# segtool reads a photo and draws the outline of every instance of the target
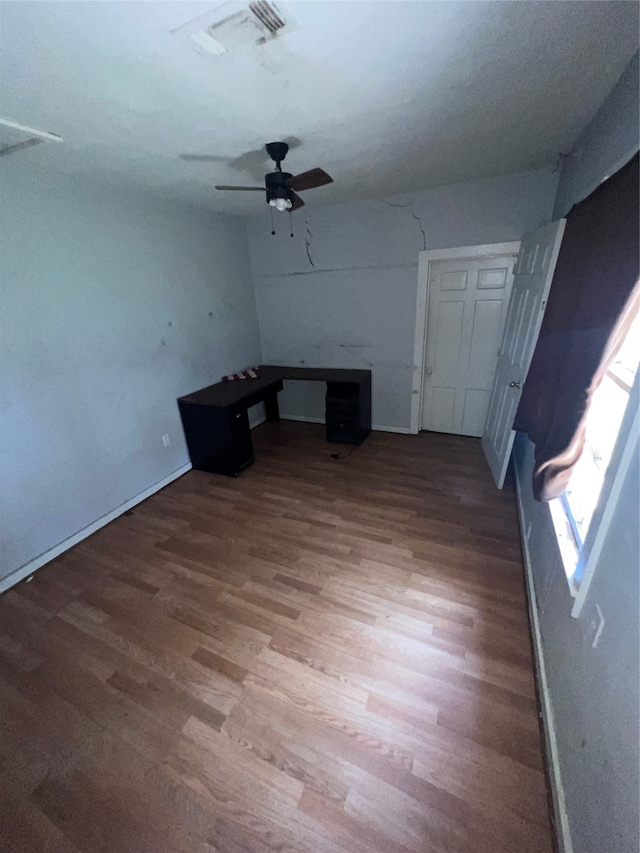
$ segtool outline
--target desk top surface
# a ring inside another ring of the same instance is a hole
[[[226,382],[220,382],[179,398],[180,402],[221,407],[225,408],[240,402],[257,391],[265,390],[283,379],[333,382],[364,383],[370,381],[372,371],[343,369],[295,367],[272,365],[260,365],[258,378]]]

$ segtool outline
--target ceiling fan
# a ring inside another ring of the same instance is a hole
[[[266,192],[266,200],[270,206],[281,212],[288,211],[295,211],[306,203],[297,195],[297,191],[304,191],[332,183],[333,179],[323,170],[319,168],[312,169],[295,176],[281,170],[281,164],[290,148],[286,142],[273,142],[266,145],[266,151],[275,162],[277,171],[266,174],[264,187],[226,186],[216,185],[216,190],[245,191],[253,191]]]

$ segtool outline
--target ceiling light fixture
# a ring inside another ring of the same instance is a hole
[[[273,228],[273,210],[280,212],[293,212],[304,206],[304,202],[297,193],[297,191],[307,190],[333,183],[333,179],[323,170],[319,168],[312,169],[295,176],[288,172],[283,172],[281,165],[289,149],[288,143],[280,141],[266,144],[266,152],[276,164],[276,171],[265,174],[265,187],[245,186],[216,185],[216,189],[225,191],[262,192],[266,189],[266,200],[270,208],[272,227],[272,234],[276,234]]]
[[[278,197],[270,199],[269,205],[274,208],[281,212],[284,212],[292,208],[292,200]]]

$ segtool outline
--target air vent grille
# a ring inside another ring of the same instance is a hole
[[[215,57],[251,50],[258,46],[267,45],[278,37],[287,35],[297,28],[295,23],[287,9],[281,9],[271,0],[228,0],[205,14],[173,30],[172,35],[179,40],[200,52]]]
[[[279,30],[283,29],[287,23],[278,12],[277,8],[264,0],[256,0],[256,2],[252,2],[248,5],[251,11],[264,27],[273,35]]]

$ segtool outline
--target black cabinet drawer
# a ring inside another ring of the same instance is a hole
[[[358,418],[336,417],[327,416],[325,419],[325,423],[337,429],[340,428],[353,428],[354,426],[358,426]]]
[[[325,428],[326,440],[330,442],[352,444],[360,444],[363,439],[363,431],[357,422],[338,419],[331,419],[327,418]]]
[[[361,393],[361,387],[358,383],[344,382],[327,382],[327,391],[325,399],[326,407],[325,411],[326,439],[330,442],[360,445],[364,441],[370,429],[368,416],[363,411],[363,406],[365,402]]]
[[[189,453],[194,469],[230,476],[237,476],[254,461],[254,457],[247,410],[242,410],[204,406],[178,401]]]
[[[233,459],[232,470],[232,474],[237,476],[240,472],[253,463],[254,458],[248,414],[247,409],[230,412],[230,431],[232,439],[232,455]]]
[[[347,410],[335,410],[327,407],[325,411],[325,421],[339,421],[359,424],[360,420],[360,413],[358,409],[354,410],[353,409]]]
[[[343,400],[337,401],[327,398],[325,402],[327,411],[338,413],[358,413],[360,409],[357,399],[356,401],[345,401]]]

